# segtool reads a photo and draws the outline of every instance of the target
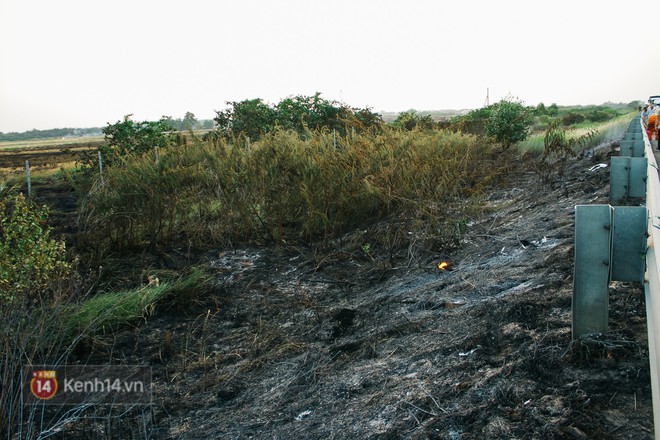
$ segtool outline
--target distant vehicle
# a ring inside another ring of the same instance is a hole
[[[653,95],[649,97],[648,102],[653,104],[656,105],[660,104],[660,95]]]

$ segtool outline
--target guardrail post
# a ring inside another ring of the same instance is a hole
[[[622,140],[620,143],[620,156],[639,157],[644,157],[644,151],[645,145],[643,139],[630,139],[628,140]]]
[[[632,157],[623,156],[619,157],[612,157],[610,164],[610,204],[615,205],[623,205],[630,201],[644,202],[646,195],[647,161],[646,157]]]
[[[624,141],[631,140],[641,139],[642,141],[644,138],[644,133],[640,131],[636,130],[632,131],[630,131],[626,132],[623,139]]]
[[[645,206],[614,206],[612,210],[612,235],[611,239],[612,249],[612,255],[611,280],[615,281],[644,282],[644,278],[646,267],[647,233],[648,212]]]
[[[592,333],[606,333],[608,325],[608,289],[610,280],[611,236],[610,232],[612,219],[611,209],[610,205],[577,205],[575,211],[574,284],[572,306],[572,331],[573,339]]]
[[[608,328],[608,293],[610,281],[625,281],[644,282],[648,215],[646,207],[640,206],[613,207],[609,205],[576,205],[575,210],[575,236],[574,283],[572,307],[572,329],[573,339],[592,333],[606,333]]]

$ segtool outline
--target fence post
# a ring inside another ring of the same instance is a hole
[[[100,173],[101,185],[104,185],[103,168],[102,155],[100,149],[98,151],[99,169]]]
[[[32,201],[31,184],[31,178],[30,174],[29,161],[27,160],[25,161],[26,177],[27,187],[28,197],[28,201],[31,202]]]

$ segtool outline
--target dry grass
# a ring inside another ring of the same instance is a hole
[[[157,162],[153,154],[123,158],[122,164],[105,170],[103,184],[98,179],[82,206],[82,223],[91,244],[96,244],[99,255],[108,251],[139,247],[151,247],[174,242],[191,244],[298,243],[328,239],[356,228],[371,225],[388,215],[402,215],[411,225],[422,219],[436,221],[453,214],[458,201],[478,193],[487,178],[498,171],[488,166],[489,148],[478,145],[476,137],[442,131],[406,132],[392,130],[376,135],[350,135],[338,138],[336,149],[331,132],[309,133],[303,140],[294,132],[281,131],[270,134],[248,147],[241,139],[231,143],[221,140],[193,142],[161,151]]]

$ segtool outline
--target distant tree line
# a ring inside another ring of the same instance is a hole
[[[0,132],[0,141],[18,141],[45,138],[79,137],[88,136],[100,136],[103,130],[99,127],[94,127],[92,128],[60,128],[44,130],[39,130],[35,129],[24,132],[14,132],[4,133]]]
[[[212,119],[202,120],[198,120],[195,115],[191,112],[186,112],[184,118],[180,118],[174,119],[169,116],[163,116],[161,120],[168,124],[171,129],[178,131],[187,131],[203,129],[214,129],[214,122]]]
[[[36,139],[72,137],[99,136],[103,135],[106,128],[95,127],[89,128],[59,128],[43,130],[39,130],[35,129],[24,132],[14,132],[4,133],[0,132],[0,141],[24,141]],[[213,129],[214,123],[213,119],[202,120],[198,120],[192,112],[186,112],[184,118],[175,119],[169,116],[163,116],[158,122],[159,127],[165,127],[169,130],[178,131],[185,131],[201,129]]]

